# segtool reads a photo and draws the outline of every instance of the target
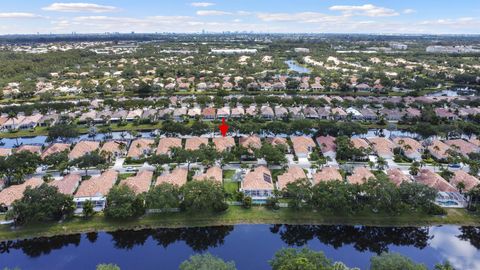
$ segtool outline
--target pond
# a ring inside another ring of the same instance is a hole
[[[178,269],[179,264],[193,254],[209,252],[226,260],[233,260],[240,270],[269,269],[268,262],[276,251],[284,247],[308,247],[318,251],[322,251],[333,260],[342,261],[349,266],[368,270],[370,257],[383,252],[398,252],[417,262],[426,264],[430,269],[438,262],[448,260],[459,270],[480,269],[480,227],[439,226],[435,227],[383,227],[319,225],[239,225],[231,226],[171,229],[151,229],[136,231],[126,231],[80,234],[23,240],[0,242],[0,270],[4,267],[19,267],[23,270],[34,269],[70,269],[94,269],[98,263],[115,263],[123,269]]]
[[[288,60],[284,63],[287,64],[289,68],[289,70],[297,72],[301,74],[307,74],[311,73],[311,71],[310,69],[299,65],[296,61],[292,60]]]

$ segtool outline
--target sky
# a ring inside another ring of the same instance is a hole
[[[196,1],[180,0],[98,0],[87,1],[9,0],[0,0],[0,34],[91,33],[120,32],[152,33],[175,32],[180,33],[242,31],[261,33],[368,33],[391,34],[480,34],[480,0],[372,0],[368,1],[356,0],[203,0]]]

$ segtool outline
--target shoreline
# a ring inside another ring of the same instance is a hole
[[[229,226],[249,224],[279,224],[302,225],[331,225],[393,227],[416,227],[449,225],[464,226],[480,226],[480,216],[472,215],[461,209],[447,209],[447,215],[442,217],[438,216],[428,216],[416,213],[412,214],[406,213],[396,216],[391,216],[384,214],[363,213],[354,215],[337,215],[305,211],[294,211],[290,209],[282,209],[274,211],[268,210],[262,207],[254,207],[248,210],[238,207],[231,207],[226,212],[218,214],[212,213],[191,213],[187,212],[156,214],[147,215],[137,219],[120,221],[106,219],[101,213],[88,220],[77,217],[63,223],[34,224],[13,229],[7,225],[0,226],[0,241],[10,241],[43,237],[50,237],[91,232],[109,232],[123,230],[136,230],[166,228],[176,228],[222,226]]]

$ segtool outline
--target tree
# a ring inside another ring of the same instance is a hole
[[[250,209],[252,206],[252,198],[249,196],[245,196],[243,199],[243,207],[246,209]]]
[[[85,219],[89,219],[91,217],[95,214],[93,202],[90,200],[86,200],[83,205],[83,209],[82,212]]]
[[[60,139],[65,140],[65,139],[78,137],[79,133],[77,126],[73,124],[68,124],[63,123],[52,126],[48,130],[48,139],[49,141],[53,141],[57,139]]]
[[[95,152],[88,153],[72,161],[72,163],[80,168],[85,169],[85,174],[88,175],[88,169],[92,167],[98,167],[98,166],[106,163],[107,162],[105,158],[100,155],[97,151],[93,151]]]
[[[377,169],[380,170],[384,170],[387,166],[388,168],[388,164],[384,157],[378,157],[377,162]]]
[[[69,161],[67,151],[61,151],[63,152],[54,153],[49,155],[44,158],[43,163],[54,168],[59,170],[62,171],[67,168],[68,168],[68,165]]]
[[[206,180],[202,181],[191,181],[186,184],[182,187],[183,200],[181,206],[184,210],[213,210],[218,212],[226,210],[228,208],[228,204],[225,203],[225,190],[221,184],[210,180]]]
[[[286,162],[285,153],[286,151],[285,146],[281,145],[273,146],[273,145],[269,143],[266,143],[262,144],[261,148],[256,150],[254,155],[258,158],[266,159],[264,160],[269,164],[275,164],[280,165],[285,163]]]
[[[105,209],[105,216],[116,219],[120,219],[137,217],[144,214],[145,210],[143,200],[140,195],[138,197],[135,193],[131,188],[125,185],[120,185],[112,188],[109,193],[107,197],[107,206]]]
[[[416,161],[414,163],[413,161],[409,169],[409,173],[414,176],[418,174],[420,169],[420,163]]]
[[[323,252],[318,252],[305,248],[299,250],[292,248],[285,248],[287,249],[282,249],[276,252],[273,259],[269,261],[269,263],[273,270],[327,270],[342,269],[346,270],[346,267],[342,267],[338,264],[333,263],[325,256]],[[340,268],[335,268],[337,266]]]
[[[12,205],[11,209],[7,214],[8,218],[14,219],[15,224],[27,224],[33,222],[42,222],[59,220],[63,217],[72,215],[76,207],[73,201],[73,197],[69,195],[65,195],[59,192],[57,188],[46,184],[43,184],[36,188],[27,187],[23,195],[22,199],[15,201]]]
[[[456,269],[452,266],[450,262],[447,261],[443,263],[444,264],[440,263],[436,264],[434,269],[437,270],[454,270]]]
[[[287,184],[287,187],[285,192],[287,197],[289,198],[289,206],[295,209],[299,209],[304,207],[305,205],[310,203],[313,195],[311,184],[308,179],[299,179],[292,183]]]
[[[188,260],[183,262],[179,267],[180,270],[232,270],[236,270],[235,264],[233,261],[227,262],[223,261],[223,260],[208,253],[200,255],[195,255],[191,256]]]
[[[426,266],[422,264],[417,264],[408,258],[401,255],[397,253],[383,253],[382,255],[371,257],[371,263],[370,270],[427,270]]]
[[[167,209],[178,208],[180,204],[180,189],[175,185],[168,183],[162,183],[149,191],[146,196],[146,204],[147,208],[152,209]]]
[[[27,151],[18,152],[6,157],[0,157],[0,175],[6,178],[6,186],[12,184],[12,182],[19,183],[23,182],[25,175],[33,174],[40,163],[40,158],[38,154]]]
[[[120,267],[116,266],[118,265],[112,264],[99,264],[98,266],[97,264],[96,270],[120,270]]]

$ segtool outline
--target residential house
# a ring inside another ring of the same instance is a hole
[[[444,192],[457,192],[456,188],[454,187],[447,181],[442,177],[436,173],[428,169],[421,169],[419,173],[415,178],[416,182],[418,182],[433,188],[439,191]]]
[[[262,145],[260,137],[256,135],[252,135],[254,136],[242,137],[239,140],[240,145],[250,150],[250,152],[253,152],[253,150],[258,149],[260,149]]]
[[[12,154],[12,149],[10,148],[0,148],[0,157],[6,157]]]
[[[208,144],[208,138],[202,137],[190,137],[192,138],[187,138],[185,144],[185,149],[188,150],[199,150],[201,145],[207,146]]]
[[[364,117],[360,111],[355,108],[351,107],[350,107],[345,110],[345,111],[349,117],[354,120],[362,120]]]
[[[351,141],[354,148],[359,149],[369,150],[370,148],[370,146],[366,140],[362,138],[351,138],[350,141]]]
[[[211,180],[217,182],[221,184],[223,180],[223,172],[221,168],[217,166],[213,166],[213,167],[207,169],[205,173],[201,173],[194,176],[193,179],[194,180],[198,181],[207,180]]]
[[[235,141],[233,137],[216,137],[212,139],[213,142],[217,151],[219,152],[230,151],[234,146],[235,148]]]
[[[260,110],[260,111],[262,118],[269,120],[270,120],[274,119],[275,115],[273,109],[271,107],[267,106],[262,106]]]
[[[393,140],[397,147],[401,148],[403,152],[406,157],[412,160],[418,161],[421,160],[422,152],[423,147],[421,143],[414,139],[406,137],[397,137]]]
[[[280,106],[276,106],[275,109],[275,115],[277,119],[282,119],[288,116],[288,110],[284,107]]]
[[[342,108],[338,107],[331,109],[331,113],[332,117],[336,120],[341,120],[346,119],[348,114]]]
[[[216,109],[212,107],[207,107],[202,110],[202,118],[205,120],[215,120],[216,116]]]
[[[45,115],[39,120],[38,125],[42,127],[47,127],[52,126],[56,124],[57,124],[60,119],[60,116],[57,114],[47,114],[49,115]]]
[[[176,121],[181,121],[183,120],[183,116],[187,115],[187,108],[183,107],[179,108],[175,108],[173,111],[173,119]]]
[[[128,150],[127,157],[129,157],[133,159],[139,159],[149,155],[152,151],[155,141],[151,139],[143,138],[138,138],[132,142]]]
[[[254,202],[264,202],[268,198],[272,196],[274,191],[274,186],[272,176],[270,171],[267,167],[263,166],[258,166],[254,170],[247,172],[241,184],[240,191],[244,193],[246,197],[247,196],[251,197]]]
[[[307,107],[303,109],[303,115],[308,119],[318,119],[319,117],[319,115],[316,109],[312,107]]]
[[[103,144],[100,150],[101,153],[105,153],[113,158],[123,157],[126,154],[127,144],[126,142],[117,140],[110,140],[112,141],[108,141]]]
[[[110,122],[115,123],[121,122],[126,119],[129,113],[127,110],[125,110],[121,109],[121,110],[114,111],[109,118],[110,118]]]
[[[241,118],[245,115],[245,111],[243,107],[239,106],[238,106],[234,108],[232,108],[231,114],[231,118]]]
[[[378,118],[377,114],[371,109],[367,108],[362,108],[364,109],[360,109],[359,111],[362,115],[363,120],[370,121],[376,121]]]
[[[217,118],[221,119],[223,118],[228,119],[230,116],[230,108],[228,107],[222,107],[217,110]]]
[[[378,156],[386,159],[390,159],[394,157],[393,149],[394,149],[396,145],[390,140],[386,138],[382,137],[375,137],[371,138],[368,138],[368,140],[372,146],[373,150],[375,151]]]
[[[348,183],[353,184],[363,184],[367,182],[370,179],[375,177],[367,168],[363,167],[356,167],[353,172],[352,175],[348,176],[347,179]]]
[[[390,180],[397,186],[400,186],[401,183],[406,182],[411,182],[411,180],[410,176],[402,172],[400,169],[396,168],[392,168],[387,170],[387,175]]]
[[[142,171],[138,171],[136,175],[134,176],[129,177],[119,183],[122,185],[128,186],[131,189],[138,195],[138,194],[147,193],[150,188],[152,181],[153,175],[153,171],[145,170],[140,170]]]
[[[42,114],[32,114],[34,115],[27,116],[24,118],[22,122],[18,124],[18,129],[22,129],[23,130],[28,129],[32,129],[38,126],[39,124],[39,122],[43,116]]]
[[[43,148],[39,145],[22,145],[15,149],[14,150],[14,151],[19,153],[22,152],[29,152],[35,154],[41,155],[42,149]]]
[[[21,115],[17,115],[16,117],[8,119],[4,124],[3,122],[2,129],[5,130],[17,130],[25,118],[25,116]]]
[[[279,175],[276,184],[277,190],[282,190],[286,189],[287,185],[287,184],[292,183],[298,180],[303,179],[307,179],[307,177],[304,171],[301,167],[295,166],[290,166],[287,171],[281,175]]]
[[[316,172],[313,176],[313,182],[315,185],[321,182],[332,181],[343,181],[343,178],[337,168],[333,167],[323,167],[322,169]]]
[[[447,152],[450,148],[448,145],[439,140],[433,140],[431,146],[430,144],[427,148],[433,157],[438,160],[446,159],[449,156]]]
[[[69,160],[73,160],[95,151],[99,149],[99,142],[95,141],[79,141],[73,148],[68,155]]]
[[[301,107],[291,107],[287,110],[289,110],[289,114],[292,119],[301,119],[303,118],[302,109]]]
[[[308,158],[309,156],[313,151],[316,146],[316,145],[312,138],[305,136],[292,136],[290,139],[292,143],[294,152],[298,158]]]
[[[450,120],[457,120],[458,118],[458,116],[453,112],[449,109],[445,108],[437,108],[434,110],[436,115],[440,118]]]
[[[13,202],[22,198],[24,192],[27,188],[28,187],[35,188],[39,186],[45,182],[40,178],[32,178],[27,180],[23,183],[19,185],[12,185],[0,191],[0,205],[4,205],[8,209],[10,209]]]
[[[328,135],[329,136],[320,136],[316,138],[316,141],[319,146],[321,151],[324,156],[329,157],[333,160],[337,159],[336,158],[336,138]]]
[[[92,202],[94,206],[94,211],[101,211],[105,208],[106,204],[106,198],[110,190],[115,184],[117,180],[118,176],[118,172],[113,170],[109,170],[99,175],[93,177],[87,180],[82,181],[76,192],[74,196],[74,201],[77,206],[76,213],[81,213],[84,204],[87,200]]]
[[[187,183],[187,179],[188,171],[186,168],[177,168],[170,172],[165,172],[161,175],[157,177],[156,183],[156,187],[157,186],[163,183],[167,183],[171,184],[176,185],[180,187]]]
[[[450,180],[450,184],[460,190],[459,185],[461,183],[463,183],[463,191],[467,192],[471,190],[475,187],[480,184],[480,180],[474,176],[471,175],[462,170],[456,170],[453,176]]]
[[[61,179],[59,180],[54,180],[47,184],[56,187],[60,193],[67,195],[73,195],[79,186],[80,183],[82,179],[81,175],[77,174],[68,174]]]
[[[461,139],[453,139],[451,140],[447,140],[446,139],[445,144],[449,145],[451,149],[460,153],[466,157],[468,157],[468,154],[473,153],[478,153],[479,151],[479,147],[465,140]]]
[[[257,107],[254,105],[252,105],[248,107],[245,112],[246,112],[246,115],[253,116],[257,116]]]

